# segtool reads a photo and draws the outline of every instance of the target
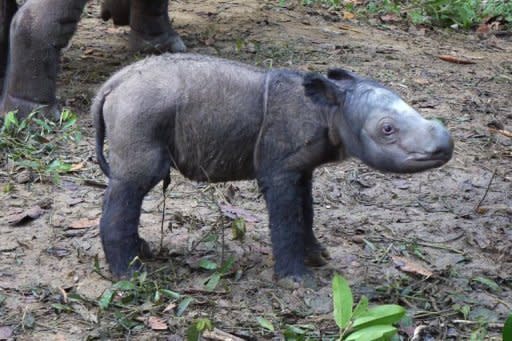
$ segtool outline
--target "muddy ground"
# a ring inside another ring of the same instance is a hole
[[[312,339],[334,337],[337,330],[331,314],[330,280],[336,271],[348,279],[356,296],[367,295],[372,303],[398,303],[407,308],[411,319],[400,328],[401,338],[408,339],[423,325],[422,339],[468,339],[477,329],[487,333],[486,338],[498,338],[505,318],[512,309],[512,205],[511,182],[512,138],[489,131],[487,124],[497,122],[512,130],[512,41],[508,38],[423,29],[374,21],[370,24],[341,20],[339,13],[302,6],[279,7],[277,1],[189,1],[171,1],[171,14],[190,51],[226,57],[266,67],[290,67],[321,72],[332,66],[341,66],[378,79],[400,93],[426,116],[441,118],[451,131],[457,144],[452,162],[439,169],[416,175],[381,174],[356,161],[321,168],[315,172],[314,201],[317,234],[333,256],[328,266],[314,270],[319,287],[292,290],[278,287],[272,277],[272,261],[265,206],[254,181],[212,185],[192,183],[175,173],[167,199],[164,233],[159,232],[163,196],[159,186],[148,195],[143,206],[140,233],[160,255],[148,264],[153,271],[146,283],[173,290],[194,299],[181,315],[178,311],[180,300],[165,299],[101,311],[96,302],[111,283],[93,270],[96,256],[102,273],[108,276],[99,239],[97,221],[100,215],[105,179],[96,163],[93,148],[93,132],[87,110],[95,90],[112,72],[141,57],[127,50],[127,30],[98,20],[99,1],[90,1],[75,37],[63,54],[62,72],[59,81],[59,95],[64,105],[79,114],[85,139],[63,151],[66,161],[84,164],[77,172],[62,176],[59,184],[35,183],[20,184],[8,168],[0,169],[0,185],[13,184],[14,190],[0,194],[0,331],[20,340],[133,339],[179,339],[197,318],[207,318],[221,331],[249,339],[278,339],[288,326],[301,326]],[[200,283],[213,272],[199,268],[198,262],[205,257],[217,263],[222,256],[234,255],[235,265],[211,293]],[[220,213],[219,205],[228,203],[242,212],[248,226],[244,241],[232,240],[230,218]],[[8,216],[36,205],[43,207],[44,215],[18,227],[6,223]],[[475,61],[470,65],[451,64],[437,58],[446,53]],[[272,322],[275,332],[263,329],[257,321],[258,316]],[[225,232],[224,252],[221,245],[223,227]],[[412,272],[406,272],[402,265],[412,266]],[[431,271],[430,278],[420,274]]]

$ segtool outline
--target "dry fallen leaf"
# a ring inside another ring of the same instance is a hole
[[[83,202],[84,202],[84,199],[82,198],[71,198],[71,199],[67,201],[68,206],[70,206],[71,207]]]
[[[44,212],[40,207],[36,205],[20,213],[10,215],[6,218],[9,225],[17,225],[22,224],[35,219],[42,215]]]
[[[99,218],[91,219],[85,218],[84,218],[71,222],[68,226],[68,228],[75,229],[82,229],[94,227],[98,225],[99,223]]]
[[[148,326],[152,329],[155,330],[165,330],[167,329],[167,325],[165,321],[162,319],[158,317],[154,316],[150,316],[147,321]]]
[[[383,22],[388,23],[396,23],[401,21],[401,18],[398,16],[394,14],[388,14],[380,16],[380,18]]]
[[[416,78],[412,80],[417,84],[422,85],[426,85],[430,84],[430,81],[426,79],[422,78]]]
[[[172,302],[170,303],[164,308],[163,312],[167,312],[173,310],[176,306],[176,304]]]
[[[457,64],[476,64],[475,62],[470,60],[458,57],[451,55],[440,55],[439,57],[441,60]]]
[[[346,20],[351,20],[355,18],[355,14],[351,12],[347,11],[343,11],[343,18]]]
[[[72,172],[74,172],[82,169],[83,168],[84,168],[85,163],[83,162],[79,162],[81,163],[72,164],[70,170]]]
[[[392,259],[395,265],[402,271],[416,274],[421,275],[427,277],[431,277],[434,273],[429,269],[422,265],[412,260],[408,259],[404,257],[396,256],[392,256]]]
[[[493,132],[494,133],[498,133],[502,135],[507,137],[512,138],[512,132],[507,130],[501,129],[497,129],[489,127],[489,131]]]

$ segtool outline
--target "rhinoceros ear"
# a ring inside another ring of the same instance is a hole
[[[342,80],[347,80],[354,81],[358,79],[359,77],[355,74],[349,71],[340,68],[337,68],[333,69],[329,69],[327,72],[327,77],[330,79],[341,81]]]
[[[343,101],[342,94],[338,89],[336,85],[325,77],[317,73],[307,73],[304,77],[303,84],[305,91],[305,95],[310,98],[315,104],[334,106],[338,105]]]

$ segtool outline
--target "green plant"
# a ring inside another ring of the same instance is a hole
[[[133,329],[142,323],[136,318],[143,312],[151,312],[158,313],[164,307],[174,306],[178,303],[175,312],[175,316],[182,316],[185,311],[193,301],[193,298],[189,296],[184,296],[168,288],[159,286],[163,281],[150,280],[146,272],[136,273],[128,280],[122,280],[115,283],[109,288],[104,291],[102,295],[96,303],[104,313],[112,313],[115,319],[116,324],[126,329]]]
[[[414,24],[421,24],[444,27],[459,27],[465,29],[469,29],[483,22],[488,18],[498,18],[504,21],[508,26],[512,25],[512,2],[503,0],[489,0],[485,1],[481,0],[370,0],[365,5],[353,6],[348,10],[358,13],[360,17],[365,17],[373,15],[383,15],[391,13],[397,15],[404,14]],[[345,5],[345,9],[349,8]]]
[[[302,4],[308,6],[316,4],[318,4],[330,7],[331,8],[339,8],[341,4],[341,0],[302,0]]]
[[[508,25],[512,25],[512,2],[503,0],[488,0],[485,4],[483,10],[483,17],[502,17]]]
[[[400,321],[405,314],[405,309],[397,305],[382,305],[368,308],[368,299],[363,295],[357,305],[353,309],[353,298],[352,293],[347,281],[337,273],[332,280],[333,301],[334,311],[334,319],[340,331],[339,340],[355,341],[356,340],[364,341],[379,340],[386,340],[396,334],[397,330],[392,324]]]
[[[202,282],[205,287],[209,291],[213,291],[217,286],[221,278],[231,272],[234,264],[235,259],[231,256],[220,265],[207,259],[203,259],[199,262],[199,266],[204,269],[209,270],[216,270]]]
[[[502,334],[502,339],[505,340],[512,340],[512,314],[510,314],[505,322]]]
[[[208,319],[203,318],[194,322],[187,330],[187,341],[197,341],[201,340],[201,335],[205,332],[203,331],[209,330],[209,331],[213,330],[213,326],[210,320]]]
[[[78,143],[81,139],[81,133],[76,124],[77,116],[68,110],[63,110],[61,113],[57,122],[49,120],[39,113],[34,112],[24,119],[19,119],[14,112],[9,112],[5,117],[0,133],[0,150],[3,156],[0,163],[8,163],[12,164],[15,171],[25,169],[37,173],[40,177],[44,176],[48,177],[54,181],[58,181],[59,174],[72,171],[72,165],[59,159],[58,154],[58,149],[71,143]]]

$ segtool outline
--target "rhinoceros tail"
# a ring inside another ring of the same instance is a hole
[[[105,130],[105,123],[103,113],[103,107],[107,96],[110,91],[100,91],[96,97],[91,108],[91,112],[96,132],[96,142],[95,144],[97,159],[101,169],[106,176],[110,178],[110,168],[105,158],[103,148],[104,150]]]

